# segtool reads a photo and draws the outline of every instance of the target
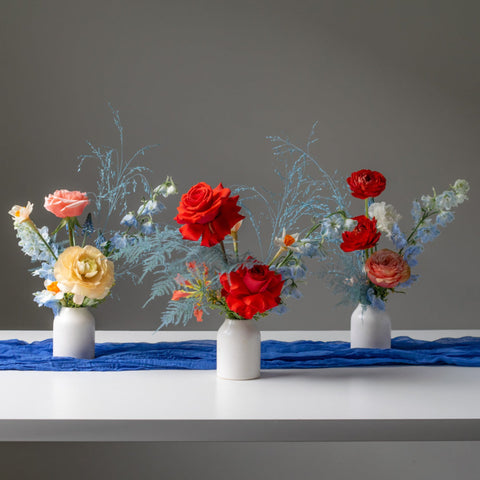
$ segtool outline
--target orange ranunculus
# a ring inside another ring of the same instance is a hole
[[[410,277],[410,268],[408,264],[400,254],[388,249],[382,249],[372,254],[367,260],[365,264],[365,270],[370,281],[376,285],[386,288],[395,288],[400,284],[407,281]]]

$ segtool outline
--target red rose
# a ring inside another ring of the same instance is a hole
[[[241,207],[237,205],[238,196],[230,197],[231,189],[225,188],[221,183],[214,189],[204,182],[201,182],[191,188],[187,193],[182,196],[178,209],[178,214],[174,219],[181,224],[185,224],[179,229],[184,239],[196,241],[202,236],[201,245],[210,247],[219,243],[230,233],[232,228],[241,220],[246,218],[239,214]]]
[[[280,295],[284,282],[281,275],[269,269],[268,265],[256,264],[249,268],[242,266],[235,271],[230,273],[225,273],[220,275],[220,281],[223,287],[222,291],[222,295],[226,300],[229,309],[236,313],[245,319],[251,319],[256,313],[262,313],[275,307],[281,303]]]
[[[340,244],[340,248],[345,252],[349,252],[368,249],[374,247],[377,243],[381,235],[376,228],[376,218],[370,219],[363,215],[352,218],[358,222],[353,231],[346,231],[342,233],[343,243]]]
[[[406,281],[410,278],[410,268],[408,264],[401,255],[388,249],[382,249],[372,254],[367,260],[365,264],[365,270],[370,281],[376,285],[386,288],[393,288]]]
[[[370,197],[376,197],[384,191],[386,184],[386,178],[379,172],[366,169],[363,169],[356,172],[353,172],[349,178],[347,178],[347,182],[351,190],[353,196],[360,199],[366,199]]]

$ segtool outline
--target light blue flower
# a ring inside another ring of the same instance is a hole
[[[290,267],[291,271],[291,278],[295,280],[299,280],[305,278],[306,274],[306,266],[303,264],[298,264]]]
[[[14,225],[19,239],[18,243],[24,253],[30,257],[31,257],[32,262],[41,261],[49,262],[53,258],[51,253],[45,244],[40,238],[36,231],[26,222],[22,222],[22,223]],[[39,233],[55,254],[58,257],[58,247],[50,241],[49,233],[47,227],[43,227],[39,229]]]
[[[413,200],[411,214],[413,218],[415,224],[419,222],[421,218],[423,213],[422,208],[419,202],[415,200],[414,202]]]
[[[429,195],[422,195],[421,200],[421,202],[423,205],[427,210],[434,210],[436,207],[436,199],[433,197]]]
[[[50,263],[44,262],[42,262],[41,267],[39,267],[33,270],[32,273],[33,276],[38,276],[44,280],[55,281],[54,271],[54,267],[55,261],[52,256],[52,260]]]
[[[420,228],[417,233],[416,238],[418,240],[422,243],[427,243],[434,240],[440,233],[440,232],[436,225],[434,224],[430,224],[432,225],[424,225],[426,226]]]
[[[120,224],[127,227],[131,227],[138,228],[138,222],[133,212],[129,212],[128,214],[124,216],[120,222]]]
[[[339,239],[344,230],[345,222],[344,218],[340,215],[333,215],[324,220],[322,224],[321,235],[328,241],[333,242]]]
[[[38,305],[40,307],[44,306],[51,309],[56,316],[59,312],[61,307],[59,300],[55,298],[55,295],[51,292],[47,290],[39,291],[33,293],[34,297],[34,300]]]
[[[292,279],[292,272],[290,267],[289,266],[285,266],[274,268],[272,268],[273,266],[270,268],[273,270],[274,270],[281,275],[283,280],[286,281]]]
[[[386,305],[384,301],[376,296],[375,294],[375,290],[373,288],[369,288],[367,291],[367,298],[373,308],[380,310],[385,310]]]
[[[116,232],[112,238],[111,243],[114,248],[118,250],[122,250],[128,246],[128,240],[126,235],[123,235],[117,232]]]
[[[282,295],[283,295],[297,299],[301,299],[303,295],[302,294],[300,290],[295,286],[291,285],[288,285],[283,288]]]
[[[407,245],[407,241],[405,236],[400,229],[397,223],[393,225],[392,230],[391,239],[394,245],[397,250],[402,250]]]
[[[140,206],[137,212],[138,215],[151,215],[149,216],[156,214],[165,209],[165,207],[162,203],[155,200],[150,200],[145,203],[145,204]]]
[[[419,254],[423,252],[423,246],[419,245],[412,245],[406,248],[404,255],[404,259],[410,267],[415,267],[418,263],[417,259],[416,258]]]
[[[450,210],[458,205],[458,200],[456,194],[452,190],[448,190],[437,196],[436,202],[437,208],[443,211],[447,211]]]
[[[142,223],[140,231],[145,235],[149,235],[155,232],[156,228],[156,224],[151,221],[147,221],[147,222]]]
[[[318,243],[314,242],[313,243],[308,241],[309,240],[302,240],[298,247],[299,249],[297,253],[301,256],[306,256],[310,258],[319,257],[317,256],[322,256],[323,254],[320,249]]]
[[[278,305],[272,309],[270,311],[276,314],[281,315],[285,314],[288,310],[288,309],[285,304],[280,304]]]
[[[446,227],[448,223],[451,223],[454,219],[455,217],[453,212],[449,211],[444,211],[437,215],[436,219],[436,223],[442,227]]]

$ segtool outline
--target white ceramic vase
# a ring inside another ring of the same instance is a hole
[[[364,305],[359,303],[351,316],[351,348],[366,348],[387,349],[391,348],[391,323],[390,318],[386,311],[374,308],[370,305]]]
[[[227,318],[218,331],[217,336],[217,375],[221,378],[231,380],[248,380],[260,377],[261,339],[261,334],[256,324],[256,320],[236,320]]]
[[[95,320],[90,311],[86,308],[74,308],[62,307],[58,315],[54,317],[53,326],[53,357],[71,357],[81,359],[93,359],[95,356]]]

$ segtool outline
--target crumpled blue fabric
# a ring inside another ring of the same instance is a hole
[[[370,349],[351,349],[349,343],[338,341],[303,341],[287,342],[271,340],[262,342],[262,369],[298,369],[401,365],[443,365],[480,367],[480,337],[445,338],[433,341],[416,340],[405,336],[392,339],[392,348],[388,350]],[[78,371],[107,371],[171,369],[211,370],[216,368],[216,342],[212,340],[148,343],[96,343],[96,358],[92,360],[52,357],[52,339],[29,343],[14,339],[0,341],[0,370]]]

